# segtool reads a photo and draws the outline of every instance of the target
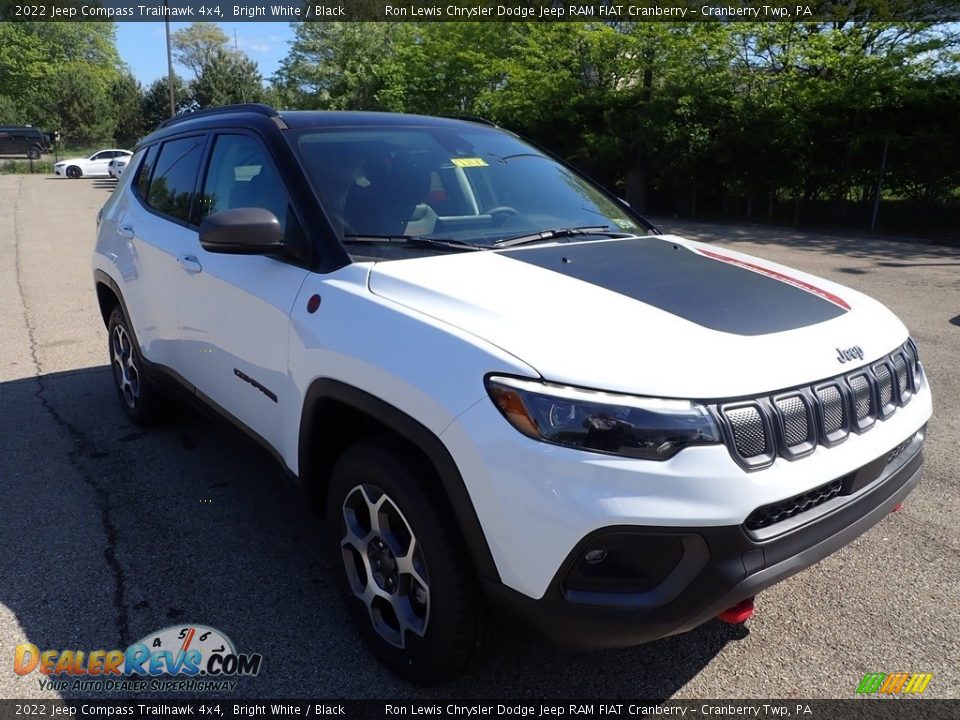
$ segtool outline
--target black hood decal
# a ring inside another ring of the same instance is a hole
[[[536,246],[518,250],[500,251],[503,257],[530,263],[632,298],[713,330],[742,335],[758,335],[791,330],[830,320],[843,314],[850,308],[841,298],[808,283],[713,251],[698,252],[655,237],[551,246]]]

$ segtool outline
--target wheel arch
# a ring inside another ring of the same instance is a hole
[[[298,457],[300,479],[313,499],[322,507],[329,475],[339,455],[357,440],[377,435],[385,435],[417,455],[431,473],[443,500],[452,511],[477,573],[484,579],[499,582],[499,575],[480,523],[459,469],[443,442],[430,430],[408,414],[379,398],[353,386],[328,378],[314,380],[306,392],[301,418]]]
[[[94,273],[95,286],[99,308],[105,328],[109,322],[110,315],[116,306],[120,306],[124,313],[128,317],[122,295],[116,282],[107,273],[102,270],[96,269]]]

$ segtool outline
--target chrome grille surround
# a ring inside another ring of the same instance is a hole
[[[888,418],[909,401],[917,391],[920,378],[917,351],[911,339],[905,344],[872,364],[811,385],[759,397],[716,403],[709,406],[718,417],[730,455],[748,471],[770,466],[778,456],[793,460],[813,452],[819,444],[829,448],[843,442],[851,432],[859,434],[868,431],[877,421]]]

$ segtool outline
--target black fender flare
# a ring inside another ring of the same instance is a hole
[[[312,463],[310,448],[313,434],[319,422],[313,409],[321,402],[332,400],[350,407],[371,417],[421,450],[432,465],[442,485],[478,574],[484,579],[500,583],[500,578],[477,514],[459,469],[443,442],[429,429],[406,413],[381,399],[354,386],[329,378],[320,378],[313,381],[306,392],[301,416],[298,459],[300,479],[305,480],[311,477]]]
[[[115,295],[126,317],[129,318],[123,294],[114,278],[104,271],[100,269],[94,269],[94,282],[95,288],[99,285],[104,285]],[[109,315],[102,315],[105,327],[109,320]],[[98,306],[99,304],[99,289],[98,292]],[[103,310],[101,306],[101,314]]]

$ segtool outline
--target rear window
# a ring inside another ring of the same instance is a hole
[[[200,169],[206,140],[206,136],[193,136],[169,141],[162,144],[149,183],[148,192],[143,196],[148,206],[159,212],[186,223],[188,219]]]
[[[135,182],[137,193],[141,198],[145,200],[148,194],[151,175],[159,148],[156,144],[146,150],[146,156],[140,166]]]

